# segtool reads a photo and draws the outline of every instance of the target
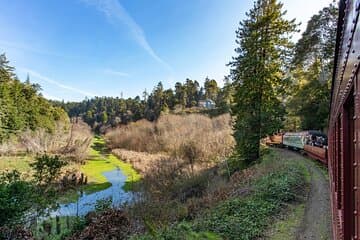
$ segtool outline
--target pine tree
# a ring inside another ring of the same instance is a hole
[[[231,72],[235,88],[234,105],[232,111],[236,119],[234,136],[237,142],[236,150],[245,164],[249,164],[259,158],[260,144],[260,139],[266,135],[277,131],[281,126],[285,112],[281,99],[287,85],[285,70],[286,63],[289,61],[292,45],[290,41],[290,34],[296,31],[295,19],[290,21],[284,18],[285,13],[282,9],[283,5],[276,0],[259,0],[254,3],[254,7],[246,14],[247,18],[240,23],[240,27],[236,32],[238,48],[235,50],[237,55],[229,65],[232,67]]]
[[[218,91],[219,93],[219,88],[218,88],[216,80],[212,79],[211,80],[207,77],[205,80],[204,84],[205,92],[205,97],[206,99],[210,99],[215,101],[217,99]]]
[[[292,63],[292,69],[291,74],[293,79],[290,97],[287,102],[287,108],[288,114],[286,124],[286,128],[290,130],[295,130],[299,128],[306,130],[311,129],[316,129],[321,130],[327,127],[328,123],[330,96],[331,81],[333,64],[333,55],[335,50],[335,46],[338,12],[338,7],[334,4],[330,4],[312,17],[308,23],[305,31],[297,43],[295,48],[295,52]]]

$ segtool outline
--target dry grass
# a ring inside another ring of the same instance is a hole
[[[174,160],[186,162],[192,166],[202,164],[209,164],[220,161],[230,155],[234,144],[234,140],[232,136],[231,117],[227,114],[212,119],[206,116],[198,114],[191,114],[189,115],[167,115],[161,116],[157,122],[153,123],[143,120],[109,131],[105,136],[110,148],[115,149],[125,149],[133,151],[151,153],[164,153]],[[147,157],[142,160],[146,161]]]
[[[232,136],[231,118],[228,114],[214,118],[210,118],[204,115],[196,114],[189,115],[163,115],[154,123],[143,120],[109,131],[105,137],[108,145],[112,148],[112,152],[123,160],[131,163],[143,175],[141,187],[142,193],[138,202],[134,203],[134,215],[146,219],[151,219],[157,223],[171,222],[193,216],[189,209],[202,208],[196,204],[200,201],[190,201],[189,199],[205,197],[204,202],[200,202],[206,206],[212,204],[209,187],[210,182],[217,190],[227,183],[218,174],[216,165],[231,154],[234,144],[234,140]]]
[[[86,158],[88,150],[91,144],[92,136],[90,127],[79,119],[75,119],[70,123],[60,121],[56,123],[55,130],[51,133],[43,129],[39,129],[35,131],[31,131],[29,130],[22,133],[16,138],[11,139],[0,146],[0,155],[12,156],[25,153],[36,154],[50,153],[51,154],[58,154],[80,162]]]
[[[156,152],[157,150],[156,142],[155,137],[156,137],[155,130],[155,124],[146,120],[139,120],[139,121],[114,129],[108,130],[105,136],[108,146],[112,149],[117,148],[121,148],[134,151],[143,152]]]
[[[150,171],[154,165],[155,164],[163,159],[167,159],[169,157],[165,154],[157,153],[156,154],[152,154],[144,152],[139,152],[123,149],[113,149],[112,152],[115,155],[120,159],[129,163],[138,171],[142,174],[144,175],[145,173]]]
[[[68,157],[69,157],[78,162],[82,162],[87,158],[88,154],[92,141],[93,137],[91,132],[91,128],[87,124],[80,120],[77,120],[72,123],[69,135],[67,139],[66,140],[66,145],[62,145],[64,146],[58,149],[59,153]]]

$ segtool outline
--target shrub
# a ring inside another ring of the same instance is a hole
[[[95,204],[95,211],[98,212],[102,212],[106,210],[109,210],[111,208],[112,204],[112,199],[110,196],[109,198],[101,199],[97,200]]]
[[[26,152],[28,153],[45,154],[43,153],[60,154],[72,160],[83,161],[87,156],[88,150],[90,147],[92,139],[92,135],[90,127],[79,119],[72,119],[71,124],[67,121],[56,121],[54,129],[51,133],[45,129],[40,128],[34,131],[29,129],[24,131],[17,136],[7,140],[7,142],[3,142],[0,146],[0,155],[13,155]]]
[[[112,209],[108,209],[101,214],[91,219],[91,222],[83,229],[80,228],[78,232],[77,232],[72,236],[68,238],[68,240],[91,239],[128,239],[130,233],[133,227],[130,220],[128,215],[124,211],[120,210]]]
[[[261,236],[270,222],[272,216],[278,212],[282,208],[284,204],[295,200],[299,190],[304,188],[305,184],[305,177],[300,166],[291,165],[287,169],[272,173],[266,175],[254,183],[254,193],[246,198],[236,198],[228,200],[215,208],[207,215],[197,221],[194,227],[199,230],[210,229],[226,239],[239,239],[250,240]]]
[[[62,167],[66,165],[67,163],[60,159],[59,156],[50,156],[45,154],[45,155],[40,156],[36,157],[35,162],[31,163],[30,165],[34,172],[34,178],[37,182],[39,184],[49,184],[53,182],[59,175]]]
[[[212,119],[203,115],[197,114],[192,114],[188,115],[164,115],[160,117],[156,123],[153,123],[143,120],[109,131],[106,135],[106,139],[111,149],[120,148],[135,151],[151,153],[165,153],[171,157],[171,161],[181,160],[193,167],[197,164],[211,164],[222,160],[231,154],[234,144],[234,140],[232,136],[231,117],[227,114]]]
[[[163,231],[159,232],[154,231],[151,235],[140,236],[136,236],[130,239],[135,240],[135,239],[140,240],[154,240],[152,239],[161,240],[182,240],[186,239],[197,240],[218,240],[223,239],[214,233],[210,232],[196,232],[192,229],[190,224],[184,223],[182,223],[172,228],[167,228]]]
[[[155,132],[154,123],[150,122],[146,120],[142,120],[111,130],[106,133],[106,138],[108,145],[111,149],[117,148],[121,148],[135,151],[144,152],[154,152],[158,151],[158,146],[156,146],[157,143],[155,137]]]
[[[122,149],[113,149],[112,152],[115,155],[120,159],[127,162],[131,163],[132,166],[138,171],[143,174],[150,172],[150,171],[157,162],[161,162],[164,159],[168,159],[169,157],[168,155],[159,153],[154,154],[143,152],[139,152],[130,150]]]
[[[28,182],[23,181],[20,177],[20,173],[15,170],[11,172],[3,172],[0,178],[0,226],[1,226],[15,222],[21,218],[25,212],[32,208],[33,204],[31,200],[34,197],[35,187]]]

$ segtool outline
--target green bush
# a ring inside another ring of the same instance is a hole
[[[297,192],[305,185],[305,178],[302,169],[296,165],[292,165],[278,172],[268,174],[256,181],[254,185],[254,193],[250,196],[243,199],[237,198],[231,199],[221,204],[201,219],[197,220],[194,226],[199,231],[210,229],[214,232],[227,239],[253,239],[261,236],[268,225],[271,217],[279,212],[284,204],[296,200]]]
[[[36,157],[36,158],[35,162],[30,164],[31,167],[34,171],[34,178],[37,182],[39,184],[49,184],[53,182],[58,176],[60,174],[61,168],[67,164],[67,163],[59,158],[59,156],[50,156],[45,154],[45,155],[40,156]]]
[[[33,185],[20,179],[20,173],[15,170],[11,172],[4,172],[0,177],[0,226],[8,224],[16,223],[23,215],[27,211],[33,207],[32,199],[34,198],[35,190]]]
[[[111,208],[113,201],[112,203],[112,199],[110,196],[109,198],[101,199],[97,200],[95,204],[95,211],[98,212],[102,212]]]
[[[154,231],[150,234],[142,236],[136,236],[131,239],[134,240],[136,239],[139,240],[185,240],[183,239],[190,240],[218,240],[222,239],[222,238],[215,234],[210,232],[196,232],[193,230],[191,225],[187,223],[181,223],[171,228],[167,228],[162,231],[158,233]]]

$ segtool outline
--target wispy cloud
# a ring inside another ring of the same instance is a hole
[[[33,70],[26,68],[19,68],[19,70],[24,71],[22,72],[28,73],[30,77],[34,77],[36,79],[41,80],[48,83],[52,84],[60,88],[70,91],[80,94],[84,96],[92,97],[96,96],[96,94],[73,87],[68,85],[62,84],[62,83],[51,78],[45,76]]]
[[[116,0],[82,0],[87,4],[95,6],[97,9],[105,14],[111,23],[115,24],[121,24],[126,25],[129,29],[135,41],[154,59],[163,65],[171,71],[171,68],[163,59],[158,56],[149,43],[146,38],[146,36],[143,30],[135,21],[121,4]]]
[[[35,48],[27,44],[17,42],[13,42],[0,40],[0,48],[10,48],[23,51],[25,52],[29,52],[38,54],[43,55],[58,57],[67,58],[77,58],[79,57],[65,55],[60,53],[55,52],[42,49]]]
[[[123,72],[110,69],[105,69],[102,71],[106,74],[118,76],[123,77],[128,77],[131,76],[127,73]]]

